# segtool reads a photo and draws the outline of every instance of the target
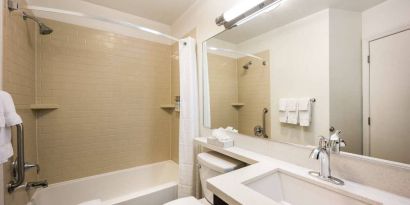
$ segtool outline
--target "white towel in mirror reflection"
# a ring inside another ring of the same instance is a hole
[[[298,100],[293,98],[289,98],[288,100],[287,98],[287,123],[292,124],[298,124]]]
[[[311,98],[300,98],[298,101],[298,105],[299,121],[299,125],[302,126],[310,126],[312,117],[311,112],[312,105]]]
[[[312,114],[311,116],[312,105],[311,98],[281,98],[279,101],[279,120],[281,123],[285,123],[297,125],[298,124],[301,126],[310,126],[311,122]]]

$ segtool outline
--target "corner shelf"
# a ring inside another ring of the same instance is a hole
[[[171,104],[166,104],[168,105],[161,105],[160,108],[167,110],[174,110],[176,106]]]
[[[232,105],[231,103],[232,107],[236,108],[240,108],[246,105],[243,103],[232,103]]]
[[[36,110],[34,111],[41,110],[54,110],[60,108],[60,105],[56,104],[31,104],[30,107],[31,110]]]

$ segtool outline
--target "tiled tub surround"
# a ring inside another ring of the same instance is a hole
[[[270,98],[269,87],[270,83],[269,76],[269,65],[263,65],[259,60],[255,61],[252,57],[244,57],[236,58],[209,52],[208,54],[208,60],[210,95],[210,102],[212,123],[210,127],[215,128],[231,126],[239,130],[239,132],[247,135],[254,136],[254,126],[262,124],[261,114],[264,107],[270,109]],[[269,51],[264,51],[255,54],[267,60],[266,63],[269,63]],[[246,71],[243,66],[250,61],[254,62]],[[266,124],[270,125],[270,112],[268,112],[266,119]],[[237,107],[231,106],[235,103],[243,103],[245,106]],[[268,126],[266,132],[270,136],[270,127]]]
[[[160,109],[160,105],[171,102],[171,46],[84,27],[48,20],[44,20],[47,25],[54,29],[52,35],[37,37],[37,86],[36,103],[52,103],[60,105],[59,109],[51,111],[39,111],[37,117],[37,126],[38,158],[42,170],[39,176],[44,179],[48,179],[50,183],[55,183],[150,163],[162,161],[171,159],[171,115],[166,111]]]
[[[379,204],[390,205],[405,205],[410,204],[410,198],[404,197],[387,192],[357,183],[344,179],[345,185],[341,186],[329,183],[311,176],[308,173],[311,169],[299,166],[263,155],[238,147],[225,148],[225,149],[206,144],[206,138],[195,138],[196,143],[208,149],[214,150],[247,163],[251,165],[244,168],[222,175],[209,179],[207,185],[210,190],[229,204],[236,205],[234,204],[274,205],[279,204],[265,196],[249,188],[245,184],[252,180],[260,178],[276,171],[287,173],[301,179],[308,181],[309,183],[337,193],[349,198],[359,201],[364,204],[381,205]],[[305,160],[309,160],[307,156]]]

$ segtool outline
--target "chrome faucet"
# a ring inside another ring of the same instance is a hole
[[[27,182],[25,185],[25,190],[28,191],[34,188],[35,189],[40,188],[44,188],[48,187],[48,183],[47,180],[43,180],[41,181],[31,182]]]
[[[343,181],[339,179],[332,176],[331,177],[330,160],[330,152],[338,154],[340,151],[340,147],[344,147],[346,145],[345,144],[344,140],[340,137],[341,131],[338,130],[338,131],[327,139],[322,136],[320,138],[318,147],[312,150],[312,151],[309,157],[317,160],[320,160],[320,170],[319,172],[313,171],[309,171],[309,174],[313,176],[317,177],[323,180],[339,185],[343,185],[344,183]]]

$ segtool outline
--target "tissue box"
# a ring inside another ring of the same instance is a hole
[[[234,146],[234,142],[233,139],[232,139],[221,141],[216,138],[209,138],[208,136],[207,141],[207,143],[211,145],[212,145],[223,148],[227,148],[232,147]]]

